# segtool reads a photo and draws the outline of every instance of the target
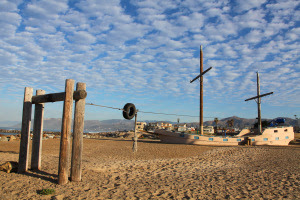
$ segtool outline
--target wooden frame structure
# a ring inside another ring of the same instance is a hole
[[[45,94],[45,91],[41,90],[36,90],[36,96],[33,96],[33,88],[27,87],[25,89],[24,96],[22,120],[19,162],[18,173],[25,173],[28,169],[28,160],[29,150],[32,104],[35,104],[32,146],[31,167],[32,170],[41,170],[41,159],[42,147],[43,127],[44,103],[50,102],[64,101],[61,132],[58,177],[58,184],[62,185],[68,183],[69,156],[70,152],[71,129],[73,100],[75,100],[75,110],[74,115],[73,136],[72,155],[71,166],[71,181],[81,181],[81,172],[82,170],[81,163],[83,140],[84,117],[85,107],[85,99],[87,95],[85,83],[77,83],[76,90],[74,92],[74,80],[70,79],[67,79],[65,85],[65,92],[59,93]]]

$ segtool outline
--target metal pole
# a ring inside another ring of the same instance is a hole
[[[137,152],[137,134],[136,130],[137,124],[137,111],[135,114],[135,119],[134,134],[134,138],[133,147],[133,151],[134,153]]]
[[[257,72],[257,93],[258,99],[257,103],[258,107],[258,130],[260,134],[262,131],[261,116],[261,104],[260,89],[259,74],[259,72]]]
[[[199,119],[200,126],[199,124],[200,131],[200,135],[203,135],[203,76],[200,76],[200,121]],[[202,44],[200,47],[200,73],[204,72],[203,71],[203,59]]]

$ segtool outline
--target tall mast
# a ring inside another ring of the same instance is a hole
[[[200,76],[200,115],[199,118],[200,116],[199,124],[200,122],[199,126],[200,130],[200,135],[203,135],[203,76]],[[200,74],[203,73],[203,57],[202,44],[200,47]]]
[[[261,97],[267,96],[273,94],[273,92],[271,92],[260,95],[260,85],[259,78],[259,74],[257,71],[257,96],[253,97],[250,98],[245,100],[245,101],[254,100],[256,101],[258,108],[258,129],[259,133],[262,133],[262,129],[261,116]]]
[[[261,115],[261,104],[260,89],[260,85],[259,76],[259,72],[257,72],[257,95],[258,99],[257,97],[258,114],[258,130],[260,134],[262,131]]]
[[[198,79],[199,77],[200,83],[200,107],[199,124],[200,134],[203,135],[203,75],[208,72],[208,71],[212,69],[212,67],[210,67],[204,71],[203,70],[203,57],[202,46],[200,46],[200,74],[197,76],[192,80],[189,82],[191,83]]]

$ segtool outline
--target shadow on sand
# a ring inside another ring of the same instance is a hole
[[[58,175],[56,174],[51,174],[44,171],[36,170],[31,170],[26,172],[23,174],[31,177],[37,178],[48,181],[54,183],[58,184]]]

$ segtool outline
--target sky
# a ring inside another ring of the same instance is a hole
[[[127,103],[133,103],[141,111],[170,113],[195,116],[191,117],[138,113],[138,120],[158,120],[173,121],[198,122],[199,114],[199,81],[189,82],[199,74],[199,51],[202,44],[204,61],[204,70],[213,67],[204,77],[204,120],[213,120],[216,116],[220,119],[232,116],[254,119],[257,115],[257,102],[244,100],[256,95],[256,71],[260,74],[261,93],[275,92],[274,94],[262,98],[262,117],[267,118],[300,116],[300,67],[299,63],[300,9],[300,1],[292,0],[159,0],[33,0],[0,0],[0,88],[1,92],[0,103],[0,121],[21,121],[24,91],[24,87],[32,87],[34,91],[41,88],[48,93],[64,92],[65,79],[73,79],[77,82],[84,82],[87,86],[87,103],[122,108]],[[122,111],[86,105],[85,120],[122,119]],[[45,104],[45,118],[61,118],[63,102]]]

